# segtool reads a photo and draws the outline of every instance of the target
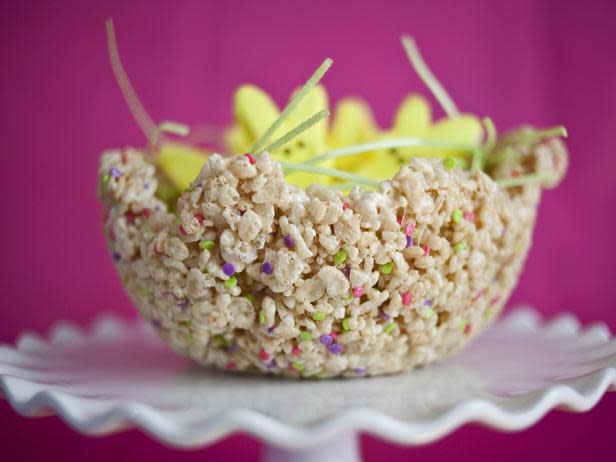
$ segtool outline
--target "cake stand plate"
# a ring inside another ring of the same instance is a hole
[[[144,323],[124,321],[112,316],[102,317],[86,330],[66,323],[55,324],[47,339],[28,332],[22,335],[15,346],[0,346],[0,389],[17,413],[27,416],[56,414],[77,431],[90,435],[106,434],[135,426],[167,445],[186,448],[200,448],[238,431],[252,434],[266,443],[266,461],[358,461],[357,433],[364,432],[404,445],[419,445],[435,441],[471,421],[502,430],[520,430],[531,426],[554,407],[583,412],[594,406],[608,389],[616,390],[616,341],[604,325],[595,325],[582,329],[575,318],[566,314],[544,323],[531,309],[518,309],[500,320],[461,353],[445,361],[409,373],[385,377],[352,380],[300,381],[230,374],[198,367],[172,353]]]

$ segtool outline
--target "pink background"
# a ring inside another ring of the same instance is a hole
[[[107,62],[103,20],[114,17],[123,59],[133,81],[154,119],[223,124],[230,120],[232,90],[245,80],[264,86],[282,104],[290,90],[304,79],[328,55],[336,62],[324,80],[334,101],[348,94],[362,95],[372,103],[379,121],[386,125],[405,92],[424,89],[409,68],[397,40],[401,33],[413,33],[429,63],[462,109],[491,117],[502,130],[525,121],[539,126],[563,123],[570,130],[571,170],[562,187],[544,195],[531,256],[512,302],[530,302],[546,315],[573,310],[584,322],[603,321],[616,330],[615,236],[616,210],[616,2],[462,1],[337,2],[315,0],[308,2],[2,2],[0,9],[0,127],[4,152],[0,170],[2,267],[0,298],[0,342],[12,342],[25,327],[43,332],[58,318],[86,323],[102,311],[112,310],[128,317],[135,315],[118,282],[102,238],[95,183],[98,156],[103,148],[144,143],[123,102]],[[612,460],[616,397],[613,393],[587,415],[574,415],[556,412],[529,431],[508,436],[471,425],[433,446],[407,450],[366,437],[363,441],[367,461],[416,460],[518,460],[525,458]],[[0,400],[0,445],[4,460],[125,460],[256,460],[260,445],[253,439],[237,436],[198,452],[174,453],[134,431],[101,439],[91,439],[75,434],[55,418],[28,420],[18,417]]]

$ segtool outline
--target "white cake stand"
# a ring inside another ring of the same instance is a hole
[[[54,326],[47,340],[30,333],[22,334],[16,346],[0,346],[0,388],[15,410],[25,417],[56,413],[76,431],[91,435],[105,434],[136,426],[167,445],[197,449],[238,431],[247,432],[266,442],[266,461],[325,462],[360,460],[356,434],[363,431],[400,444],[419,445],[435,441],[469,421],[504,430],[519,430],[531,426],[555,406],[579,412],[591,409],[608,389],[616,390],[616,343],[605,326],[595,325],[582,330],[574,317],[565,314],[544,325],[534,311],[520,308],[497,323],[460,354],[442,363],[401,375],[368,379],[321,381],[296,381],[226,374],[193,366],[173,353],[142,323],[127,322],[108,316],[99,320],[87,331],[62,322]]]

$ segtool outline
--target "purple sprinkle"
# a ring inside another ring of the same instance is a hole
[[[118,178],[121,176],[122,176],[122,172],[116,167],[112,167],[111,169],[110,167],[109,173],[111,177]]]
[[[271,334],[275,331],[273,330],[277,327],[274,325],[270,327],[267,330],[268,334]]]
[[[433,301],[429,300],[426,299],[423,304],[425,305],[423,306],[432,306],[432,302]]]
[[[343,346],[337,343],[332,343],[332,344],[328,346],[328,348],[329,352],[335,355],[337,355],[341,353],[343,349]]]
[[[350,271],[351,271],[349,266],[346,266],[342,271],[345,276],[347,279],[350,278]]]
[[[411,234],[410,236],[406,236],[406,248],[409,248],[413,246],[413,237]]]
[[[268,363],[267,362],[266,367],[269,369],[275,368],[277,366],[275,360],[273,359]]]
[[[188,300],[182,300],[178,302],[177,301],[176,306],[182,309],[185,309],[188,305],[189,304]]]
[[[366,368],[362,368],[364,367],[360,368],[356,368],[355,371],[357,375],[362,376],[366,374]]]
[[[294,241],[291,236],[287,235],[283,237],[284,243],[288,248],[293,248],[295,244]]]
[[[233,264],[228,262],[223,265],[222,269],[225,274],[230,277],[234,275],[235,273],[235,268]]]
[[[155,209],[156,211],[160,211],[162,210],[161,206],[157,205],[156,204]]]
[[[237,343],[235,343],[230,345],[226,348],[226,352],[229,354],[233,354],[236,350],[237,352],[238,347],[239,347]]]
[[[322,335],[320,338],[320,343],[327,346],[331,345],[333,342],[333,337],[330,335],[329,335],[325,334],[327,335]]]
[[[118,252],[114,252],[112,253],[112,257],[114,261],[115,262],[116,262],[120,261],[121,257],[121,256]]]
[[[161,324],[159,320],[154,319],[154,320],[151,321],[152,326],[157,330],[161,328]]]
[[[380,312],[381,316],[384,320],[388,320],[391,319],[391,316],[390,316],[384,312]]]
[[[262,264],[261,269],[262,272],[267,275],[271,275],[273,272],[273,268],[274,270],[272,263],[266,261]]]
[[[150,182],[146,182],[148,181],[144,182],[143,187],[146,191],[147,190],[149,189],[151,185]]]

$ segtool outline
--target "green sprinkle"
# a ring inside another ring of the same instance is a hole
[[[258,317],[259,324],[264,325],[266,321],[266,316],[264,312],[262,311],[260,311]]]
[[[255,298],[253,294],[249,293],[245,295],[245,298],[249,300],[252,304],[254,302]]]
[[[443,162],[446,170],[452,170],[456,165],[456,160],[452,157],[446,157]]]
[[[228,278],[228,279],[224,281],[224,286],[229,289],[235,287],[237,284],[237,278],[234,276],[232,276]]]
[[[314,313],[313,312],[312,319],[316,321],[323,321],[321,320],[325,319],[325,314],[322,312],[318,311]]]
[[[215,242],[212,240],[204,240],[199,243],[199,247],[203,250],[210,250],[214,248],[215,246]]]
[[[423,315],[425,319],[430,319],[432,318],[434,314],[434,310],[432,308],[428,308],[424,311]]]
[[[148,296],[150,293],[150,289],[147,287],[142,287],[140,291],[142,296]]]
[[[304,365],[298,362],[293,362],[292,365],[293,368],[298,371],[301,372],[304,370]]]
[[[454,246],[454,250],[457,254],[458,253],[462,251],[465,250],[466,246],[464,241],[463,241],[456,243]]]
[[[415,229],[415,231],[413,233],[413,239],[415,240],[419,238],[419,236],[420,232],[419,229]]]
[[[392,271],[394,266],[393,262],[389,262],[381,266],[380,270],[382,274],[387,275],[389,275]]]
[[[353,299],[354,298],[352,294],[349,294],[345,297],[344,298],[345,301],[349,301]]]
[[[347,254],[345,250],[341,249],[340,251],[335,254],[334,258],[334,262],[338,265],[339,265],[345,262],[347,258]]]
[[[456,223],[461,223],[463,219],[463,213],[461,209],[456,209],[452,214],[452,220]]]
[[[459,331],[464,331],[465,328],[468,322],[469,321],[463,320],[459,323],[458,328]]]
[[[349,324],[349,320],[348,318],[344,318],[342,321],[342,327],[343,331],[350,331],[351,329],[350,325]]]
[[[384,332],[389,334],[390,333],[395,329],[397,323],[393,322],[389,324],[384,328]]]
[[[109,172],[108,174],[107,172],[103,174],[101,179],[103,183],[104,184],[108,182],[110,178]]]
[[[178,225],[181,223],[180,220],[179,215],[176,215],[175,218],[175,224]]]
[[[493,307],[489,307],[484,311],[483,316],[483,318],[486,319],[490,318],[492,314],[493,309],[491,308]]]
[[[219,334],[213,337],[214,344],[218,347],[226,347],[227,345],[227,341],[224,336]]]
[[[312,340],[311,334],[310,333],[306,331],[302,331],[299,336],[300,341],[304,342]]]

